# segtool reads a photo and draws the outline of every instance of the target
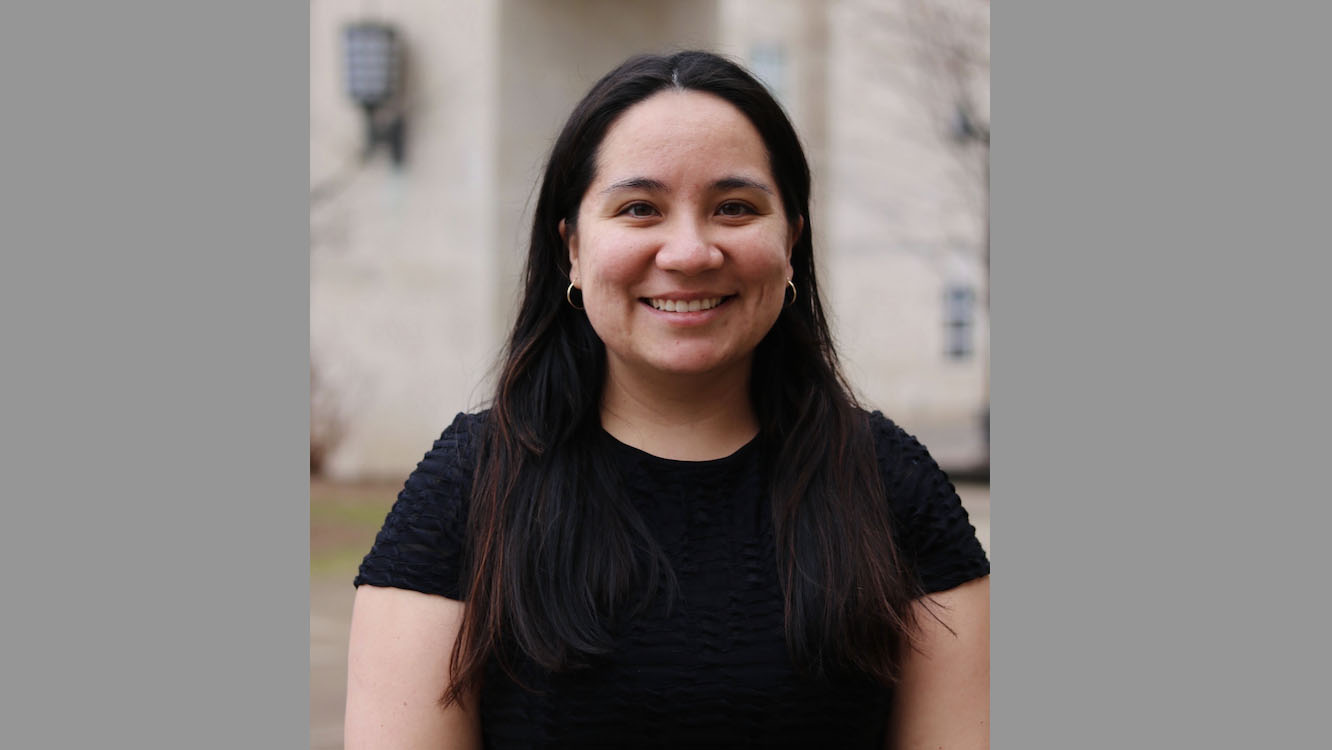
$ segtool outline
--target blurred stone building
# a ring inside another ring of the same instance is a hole
[[[791,114],[811,159],[816,189],[812,220],[820,271],[846,370],[862,398],[919,436],[947,469],[988,467],[988,240],[989,5],[986,0],[385,0],[310,0],[311,318],[312,448],[328,476],[343,479],[405,476],[456,412],[484,405],[503,336],[512,319],[536,182],[559,125],[593,81],[631,53],[702,47],[740,60],[767,83]],[[366,123],[347,92],[342,31],[347,24],[370,20],[394,26],[403,50],[403,159],[398,165],[382,147],[364,157]]]

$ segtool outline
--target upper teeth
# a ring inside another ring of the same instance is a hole
[[[650,299],[650,303],[655,309],[672,312],[689,312],[712,309],[721,303],[722,297],[711,298],[690,300]]]

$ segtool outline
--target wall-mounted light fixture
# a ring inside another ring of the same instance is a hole
[[[373,22],[359,22],[343,27],[346,90],[348,94],[364,111],[366,123],[366,157],[379,142],[387,144],[395,164],[401,165],[405,157],[405,120],[403,108],[403,50],[400,36],[391,25]]]

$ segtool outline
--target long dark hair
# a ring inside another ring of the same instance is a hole
[[[835,673],[860,673],[891,683],[897,675],[902,647],[909,642],[915,584],[898,556],[868,424],[840,372],[816,280],[809,212],[810,174],[797,134],[780,106],[763,86],[736,64],[709,52],[689,51],[666,56],[634,56],[601,79],[577,105],[553,146],[536,204],[521,305],[507,348],[480,446],[469,511],[465,617],[452,654],[452,681],[442,700],[446,705],[478,687],[492,658],[512,677],[518,651],[549,671],[576,668],[611,648],[610,624],[643,609],[657,596],[671,596],[675,580],[660,548],[621,490],[601,443],[600,400],[605,379],[605,348],[584,315],[565,302],[570,260],[558,224],[574,226],[582,197],[595,176],[597,151],[612,122],[631,106],[666,88],[694,90],[722,97],[745,115],[762,135],[790,226],[804,225],[790,257],[798,294],[756,349],[750,388],[765,455],[774,456],[769,484],[779,574],[785,597],[786,638],[794,665],[815,678]]]

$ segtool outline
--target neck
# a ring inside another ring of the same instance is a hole
[[[728,456],[749,442],[757,432],[758,426],[749,395],[750,362],[746,361],[725,371],[686,376],[659,374],[637,375],[608,361],[607,380],[602,399],[601,416],[603,428],[619,441],[661,458],[689,461],[705,461]]]

